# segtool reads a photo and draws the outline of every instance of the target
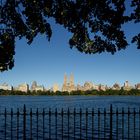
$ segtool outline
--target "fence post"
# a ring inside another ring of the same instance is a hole
[[[139,140],[140,138],[140,107],[139,110],[139,114],[138,112],[139,118]]]
[[[122,139],[124,139],[124,108],[122,108]]]
[[[24,103],[23,114],[23,139],[26,140],[26,107]]]
[[[57,114],[58,116],[57,107],[55,110],[55,137],[57,140]]]
[[[63,113],[63,107],[61,111],[62,123],[61,121],[62,125],[61,127],[62,129],[62,140],[63,140],[63,115],[64,111]]]
[[[44,120],[45,114],[45,109],[43,107],[43,140],[44,140],[45,136],[45,124]]]
[[[36,114],[36,118],[37,124],[36,122],[36,127],[37,139],[38,140],[38,126],[39,128],[38,123],[38,118],[39,116],[38,109],[37,107]]]
[[[92,108],[92,140],[94,139],[94,108]]]
[[[68,119],[68,140],[69,140],[69,124],[70,112],[69,107],[68,109],[68,113],[67,111]]]
[[[5,114],[4,112],[5,120],[5,140],[6,140],[6,136],[7,132],[6,129],[7,131],[7,111],[5,107]]]
[[[118,108],[116,108],[116,139],[118,139],[118,134],[119,136],[118,131],[118,114],[119,116]]]
[[[80,107],[80,140],[82,137],[82,133],[81,135],[82,131],[82,109]]]
[[[17,140],[19,139],[19,108],[17,108]]]
[[[32,139],[32,108],[30,108],[30,139]]]
[[[104,140],[106,137],[106,109],[104,107]]]
[[[139,140],[140,138],[140,107],[139,110],[139,114],[138,112],[139,116]]]
[[[98,108],[98,139],[100,139],[100,108]]]
[[[51,108],[49,108],[49,139],[51,139]]]
[[[75,119],[76,113],[76,109],[74,107],[74,113],[73,111],[74,119],[74,140],[75,140],[75,122],[76,124]]]
[[[112,104],[110,106],[110,140],[112,140],[112,114],[113,116]]]
[[[88,109],[86,107],[86,140],[88,136]]]
[[[129,122],[130,124],[130,108],[128,106],[128,140],[129,138],[130,130],[129,132],[130,127]]]
[[[136,111],[134,107],[133,111],[134,119],[134,139],[136,139],[135,130],[136,132],[136,123],[135,125],[136,121],[135,118],[136,120],[135,116],[136,118]]]
[[[13,109],[11,107],[11,140],[13,139],[13,131],[12,133],[13,129],[12,131],[13,125]]]

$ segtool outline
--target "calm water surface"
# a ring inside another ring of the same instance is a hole
[[[29,108],[69,108],[93,108],[91,107],[98,108],[108,108],[112,103],[113,107],[136,107],[136,108],[140,107],[140,96],[0,96],[0,108],[22,108],[24,104]]]

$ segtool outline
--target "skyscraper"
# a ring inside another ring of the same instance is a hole
[[[74,77],[72,73],[70,76],[70,83],[69,81],[71,87],[72,86],[74,85]]]
[[[64,76],[64,85],[67,85],[67,77],[65,73]]]
[[[37,82],[35,81],[33,81],[31,88],[32,91],[36,91],[35,90],[37,86]]]
[[[59,91],[59,87],[58,84],[54,84],[53,87],[53,92]]]
[[[67,77],[65,73],[64,76],[64,82],[62,87],[62,91],[67,91]]]
[[[70,92],[75,90],[76,89],[74,85],[74,77],[72,73],[70,76],[69,82],[67,81],[67,77],[65,73],[64,78],[64,82],[62,87],[62,91],[66,91]]]

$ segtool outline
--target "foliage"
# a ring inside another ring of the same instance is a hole
[[[92,91],[88,90],[89,91],[73,91],[69,93],[70,92],[63,92],[59,91],[55,92],[49,91],[36,91],[38,92],[32,91],[33,92],[29,91],[26,93],[27,92],[17,91],[12,91],[4,90],[0,90],[0,95],[23,95],[32,96],[30,95],[35,96],[43,96],[41,95],[46,96],[65,96],[65,95],[67,96],[80,95],[78,96],[83,95],[94,95],[92,96],[96,95],[98,96],[113,95],[139,95],[140,97],[140,90],[134,89],[129,90],[129,91],[121,89],[122,90],[115,90],[109,89],[105,91],[90,90]]]
[[[129,22],[140,23],[140,0],[132,0],[131,5],[133,9],[131,15],[126,15],[124,11],[127,11],[126,6],[127,0],[1,0],[0,11],[0,28],[1,26],[0,35],[0,71],[11,69],[14,65],[14,58],[15,40],[17,37],[20,39],[24,37],[27,39],[28,44],[31,44],[34,38],[39,34],[46,34],[48,40],[50,40],[52,33],[51,25],[48,21],[49,18],[53,18],[58,24],[63,25],[68,31],[72,33],[72,37],[70,38],[69,43],[71,48],[75,47],[81,52],[92,54],[96,53],[109,52],[113,54],[117,51],[126,48],[128,44],[123,30],[122,25]],[[137,44],[140,49],[140,34],[133,36],[132,42]]]

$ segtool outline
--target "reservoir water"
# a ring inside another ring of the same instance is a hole
[[[7,109],[12,108],[22,108],[24,104],[25,104],[27,108],[67,108],[94,108],[108,108],[112,103],[113,107],[120,107],[118,108],[125,107],[140,107],[140,96],[0,96],[0,109],[2,109],[6,107]]]

